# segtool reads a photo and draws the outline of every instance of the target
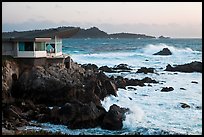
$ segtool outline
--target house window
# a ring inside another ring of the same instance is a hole
[[[45,43],[43,42],[36,42],[35,45],[35,51],[45,51]]]
[[[33,47],[33,42],[19,42],[19,51],[34,51],[34,47],[33,49],[34,45]]]
[[[19,51],[25,51],[25,43],[23,42],[19,42]]]
[[[55,53],[55,44],[51,44],[49,43],[47,44],[46,45],[46,49],[48,53]]]

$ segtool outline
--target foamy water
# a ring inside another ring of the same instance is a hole
[[[159,83],[147,85],[143,87],[135,86],[136,90],[124,89],[119,89],[117,93],[118,97],[112,96],[107,97],[102,101],[102,104],[107,111],[112,104],[116,104],[122,107],[129,108],[130,112],[126,114],[126,118],[123,122],[123,129],[119,131],[114,131],[104,130],[98,127],[99,128],[72,130],[68,129],[64,126],[57,126],[61,132],[71,134],[130,134],[136,132],[145,135],[168,134],[173,134],[177,133],[182,134],[202,134],[202,73],[196,73],[169,72],[164,70],[168,64],[175,65],[189,63],[193,61],[202,61],[202,42],[199,40],[146,40],[139,41],[130,39],[118,40],[108,40],[104,39],[94,40],[77,40],[66,41],[62,44],[65,46],[64,52],[71,54],[72,59],[80,64],[91,63],[100,66],[108,65],[110,67],[123,63],[128,64],[133,69],[132,72],[110,73],[105,73],[109,76],[122,76],[126,78],[141,79],[148,77],[159,81]],[[151,74],[135,73],[140,67],[152,67],[156,69],[156,73]],[[151,55],[163,49],[164,48],[169,48],[173,55],[167,56]],[[175,90],[168,92],[161,92],[162,87],[173,87]],[[180,103],[185,103],[191,106],[189,108],[182,108]],[[50,130],[56,126],[54,126],[45,123],[45,125]],[[198,82],[198,84],[194,83],[190,83],[194,81]]]

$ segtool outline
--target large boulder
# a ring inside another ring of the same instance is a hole
[[[193,72],[201,72],[202,74],[202,62],[197,61],[193,61],[193,62],[181,65],[177,65],[174,67],[173,67],[169,64],[167,65],[165,71],[172,71],[175,72],[173,71],[186,72],[188,73]]]
[[[57,107],[54,107],[51,111],[49,121],[46,122],[50,122],[58,124],[62,124],[66,125],[70,128],[73,129],[86,128],[95,127],[100,125],[104,116],[106,112],[104,108],[99,106],[97,106],[92,102],[86,104],[82,103],[81,102],[76,100],[72,100],[72,101],[67,103],[63,106],[61,108]]]
[[[162,50],[158,52],[153,54],[154,55],[172,55],[172,52],[167,48],[163,48]]]
[[[125,120],[125,113],[129,110],[125,108],[120,108],[120,107],[114,104],[111,106],[110,106],[109,110],[104,117],[103,122],[101,127],[104,129],[113,130],[121,130],[123,126],[123,120]]]

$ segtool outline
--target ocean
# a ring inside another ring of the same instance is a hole
[[[137,89],[136,90],[130,89],[125,90],[119,88],[117,97],[113,96],[106,97],[102,102],[102,104],[107,111],[112,104],[116,104],[122,107],[130,108],[131,113],[126,114],[126,118],[123,122],[123,126],[122,130],[114,131],[104,130],[99,127],[95,128],[71,130],[62,125],[54,125],[47,123],[43,123],[44,129],[55,132],[56,131],[73,135],[83,134],[88,135],[113,135],[117,134],[121,135],[130,134],[151,135],[186,134],[191,135],[198,134],[202,135],[202,73],[194,72],[195,73],[172,72],[164,71],[167,65],[178,65],[192,62],[193,61],[202,61],[202,39],[71,39],[63,39],[63,53],[69,54],[74,61],[80,64],[96,64],[98,67],[107,65],[107,66],[112,67],[121,63],[129,65],[133,70],[131,72],[111,73],[105,73],[109,76],[122,76],[125,78],[141,79],[148,77],[160,82],[159,83],[147,85],[142,87],[138,86],[130,86]],[[157,73],[152,73],[144,74],[135,72],[142,67],[154,67]],[[167,47],[173,54],[169,56],[152,55],[162,49]],[[161,92],[162,87],[172,87],[175,89],[170,92]],[[191,106],[189,108],[182,108],[180,103],[185,103]],[[198,83],[190,83],[195,80]],[[183,87],[186,90],[182,90]]]

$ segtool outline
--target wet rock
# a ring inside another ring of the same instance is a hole
[[[140,67],[142,68],[138,69],[139,70],[135,73],[146,73],[144,74],[150,73],[154,73],[154,70],[156,69],[152,68]]]
[[[193,62],[181,65],[177,65],[174,67],[173,67],[169,64],[167,65],[165,71],[174,71],[172,72],[176,71],[189,73],[194,72],[198,72],[202,73],[202,62],[194,61]]]
[[[110,81],[106,80],[105,82],[105,86],[108,93],[109,94],[113,94],[111,95],[117,96],[117,87],[114,85],[116,84],[114,84]]]
[[[133,90],[138,90],[136,88],[132,87],[128,87],[128,89]]]
[[[126,80],[122,77],[120,76],[116,76],[118,77],[113,80],[116,82],[117,89],[118,88],[126,89]]]
[[[92,102],[85,104],[82,103],[76,100],[74,100],[66,104],[60,108],[56,107],[51,110],[50,121],[51,122],[59,124],[64,124],[68,126],[69,128],[74,129],[87,128],[99,126],[101,123],[106,111],[105,110],[103,107],[97,106]]]
[[[113,67],[112,69],[115,70],[120,70],[117,72],[130,72],[132,69],[126,64],[120,64],[118,65]]]
[[[82,64],[84,65],[80,66],[86,70],[91,70],[95,72],[99,71],[98,70],[98,66],[94,64]]]
[[[202,106],[196,106],[196,109],[201,110],[202,110]]]
[[[113,71],[111,67],[110,69],[108,66],[103,66],[98,69],[101,70],[105,72],[111,73],[115,73],[117,71]]]
[[[184,103],[180,103],[182,108],[190,108],[190,106],[188,104]]]
[[[173,91],[175,89],[172,87],[163,87],[161,91],[162,92],[166,92]]]
[[[199,84],[198,83],[197,81],[191,81],[191,83]]]
[[[129,109],[121,108],[118,106],[114,104],[111,106],[110,106],[109,110],[104,117],[103,122],[101,127],[104,129],[115,130],[121,130],[123,126],[123,123],[122,122],[125,118],[125,114],[128,110]]]
[[[146,77],[141,80],[141,81],[145,83],[159,83],[159,82],[148,77]]]
[[[131,97],[127,97],[131,100],[133,99]]]
[[[167,48],[163,48],[162,50],[158,52],[153,54],[154,55],[172,55],[171,51]]]

